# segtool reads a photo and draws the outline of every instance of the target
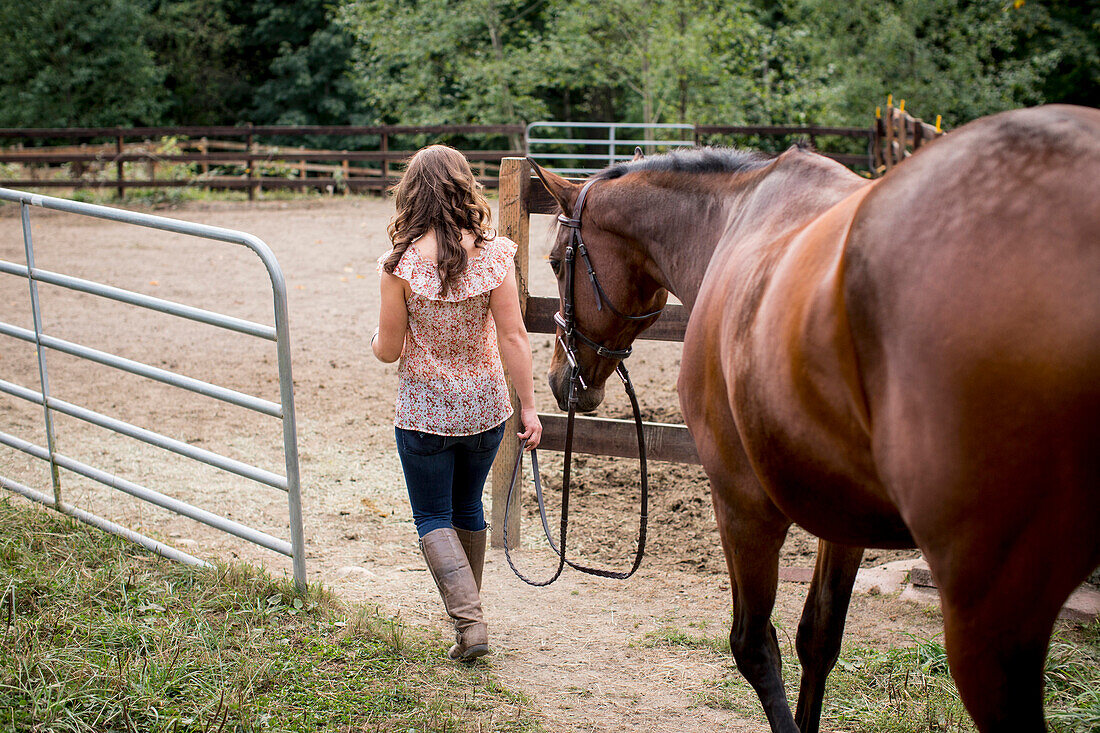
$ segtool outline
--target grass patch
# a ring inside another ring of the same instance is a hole
[[[950,675],[946,653],[941,640],[911,637],[905,646],[883,649],[847,646],[828,680],[822,717],[822,726],[856,733],[969,733],[975,730]],[[1048,724],[1054,733],[1091,733],[1100,729],[1100,621],[1087,625],[1060,625],[1056,631],[1046,663],[1045,708]],[[767,725],[756,694],[735,668],[723,679],[714,681],[711,690],[701,695],[698,702],[713,708],[730,710]],[[727,637],[693,633],[669,626],[643,636],[642,647],[677,647],[729,654]],[[789,699],[796,700],[802,668],[789,637],[782,634],[783,676]]]
[[[483,664],[461,666],[445,661],[439,637],[407,626],[370,608],[347,609],[319,585],[300,595],[289,580],[274,579],[262,570],[240,564],[199,571],[147,554],[136,546],[47,510],[4,500],[0,508],[0,731],[164,731],[170,733],[281,731],[541,731],[526,699],[505,689]]]
[[[1100,729],[1100,619],[1087,625],[1069,627],[1056,633],[1048,654],[1046,665],[1046,708],[1048,721],[1053,731],[1094,732]]]
[[[728,635],[721,635],[715,636],[703,634],[693,633],[671,626],[666,626],[655,631],[647,632],[641,641],[640,646],[649,648],[674,647],[693,649],[704,649],[719,653],[730,654],[730,647]]]

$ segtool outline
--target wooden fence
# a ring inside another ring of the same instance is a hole
[[[14,188],[114,188],[121,198],[127,189],[188,187],[246,190],[251,200],[263,189],[319,190],[332,192],[381,191],[396,181],[391,165],[407,158],[414,150],[391,149],[395,138],[409,144],[411,137],[426,135],[489,143],[496,139],[515,140],[524,133],[523,125],[347,126],[241,126],[197,127],[79,128],[34,128],[0,129],[0,164],[20,165],[16,178],[0,178],[4,186]],[[759,126],[697,125],[692,132],[696,144],[749,136],[806,140],[814,146],[820,137],[836,136],[871,140],[873,129],[813,126]],[[484,186],[496,187],[500,161],[506,157],[522,155],[524,151],[483,149],[476,143],[460,145]],[[269,141],[320,137],[370,137],[372,149],[317,149],[303,145],[274,145]],[[870,154],[825,152],[829,156],[849,166],[871,167]],[[69,140],[86,142],[64,146],[36,147],[40,142]]]
[[[904,111],[905,101],[901,100],[899,108],[892,105],[892,99],[888,99],[886,110],[876,109],[876,117],[871,147],[873,157],[872,170],[875,175],[881,176],[910,156],[924,144],[946,133],[941,126],[941,118],[937,116],[936,124],[932,125],[910,115]]]
[[[502,160],[499,186],[500,204],[500,232],[517,243],[516,264],[521,306],[528,332],[554,334],[553,314],[558,311],[558,298],[530,297],[529,292],[529,218],[531,214],[552,214],[558,212],[558,207],[538,178],[533,176],[531,167],[526,159],[509,157]],[[577,416],[574,431],[574,452],[630,458],[637,458],[637,439],[633,421]],[[648,459],[699,464],[699,458],[693,441],[684,425],[646,422],[644,428]],[[504,439],[492,470],[492,545],[498,547],[503,546],[504,518],[507,494],[518,447],[516,441]],[[682,341],[687,321],[687,310],[679,304],[669,304],[654,324],[642,334],[641,339],[669,341]],[[563,414],[539,414],[544,430],[540,450],[564,451],[566,418]],[[509,513],[508,535],[511,547],[519,545],[521,492],[518,484]],[[515,410],[506,427],[505,436],[519,432],[519,404],[513,391],[511,395]]]
[[[389,164],[405,160],[414,150],[391,149],[392,138],[425,135],[488,139],[523,135],[523,125],[349,126],[244,126],[206,127],[74,128],[36,128],[0,129],[0,141],[19,141],[0,150],[0,164],[20,164],[24,170],[43,172],[20,179],[2,179],[6,187],[116,188],[120,197],[129,188],[193,187],[247,190],[250,200],[263,188],[316,189],[334,191],[382,190],[396,181]],[[260,138],[286,138],[320,136],[377,137],[379,146],[374,150],[318,150],[300,146],[260,145]],[[493,169],[506,156],[522,155],[522,151],[472,149],[464,151],[486,186],[496,186],[498,178]],[[107,140],[111,142],[59,148],[23,147],[22,142],[45,140]],[[181,175],[157,177],[157,168]],[[55,166],[68,166],[63,174]]]

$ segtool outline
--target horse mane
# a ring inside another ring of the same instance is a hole
[[[696,173],[695,174],[718,173],[738,173],[756,170],[765,167],[774,161],[776,156],[758,152],[722,147],[697,147],[688,149],[682,149],[638,160],[616,164],[597,174],[600,178],[615,179],[632,172],[647,171]]]

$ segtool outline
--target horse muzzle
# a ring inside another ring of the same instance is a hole
[[[559,366],[552,364],[548,374],[549,385],[560,409],[564,412],[569,410],[569,398],[571,366],[563,360],[563,364]],[[576,388],[576,412],[590,412],[596,409],[602,402],[604,398],[604,387],[602,383],[599,387],[591,385],[584,389],[577,383]]]

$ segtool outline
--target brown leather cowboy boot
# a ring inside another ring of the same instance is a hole
[[[483,570],[485,557],[488,527],[478,531],[467,530],[456,527],[455,532],[459,538],[475,579],[476,585],[480,593],[482,585]]]
[[[472,660],[489,653],[487,630],[483,617],[477,583],[459,537],[453,528],[441,528],[430,532],[420,539],[420,546],[430,571],[436,583],[448,614],[453,620],[456,631],[456,643],[448,652],[449,658],[462,661]]]

